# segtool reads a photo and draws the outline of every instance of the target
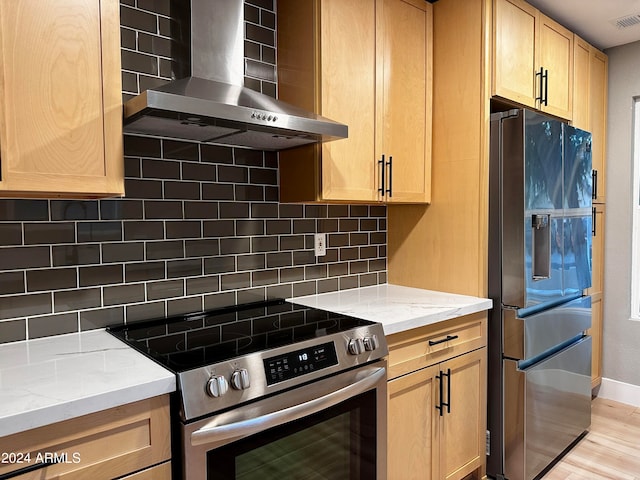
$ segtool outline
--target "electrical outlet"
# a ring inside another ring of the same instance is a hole
[[[319,257],[320,256],[326,256],[326,233],[316,233],[314,236],[314,246],[315,256]]]

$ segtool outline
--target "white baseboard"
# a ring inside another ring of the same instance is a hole
[[[640,386],[626,383],[606,378],[603,379],[597,396],[603,398],[635,406],[640,408]]]

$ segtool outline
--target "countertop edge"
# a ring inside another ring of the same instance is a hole
[[[65,421],[139,401],[174,392],[176,388],[175,376],[171,378],[157,379],[149,382],[119,389],[43,407],[39,409],[9,415],[1,419],[3,425],[0,429],[0,438]]]
[[[386,336],[436,323],[492,309],[492,300],[485,298],[465,296],[392,285],[383,284],[373,286],[287,299],[288,302],[301,304],[382,323]],[[125,382],[112,388],[24,411],[6,414],[0,418],[0,437],[4,437],[17,433],[22,432],[161,395],[176,391],[176,381],[175,374],[123,343],[117,350],[124,350],[129,355],[140,356],[135,359],[155,370],[148,381],[141,381],[133,384]],[[380,309],[369,306],[369,312],[357,308],[377,301],[376,306],[384,306],[384,316],[381,322],[377,317]],[[84,332],[85,335],[96,335],[95,331]],[[350,299],[340,304],[338,300],[346,298]],[[388,318],[395,313],[397,318]],[[82,338],[83,333],[74,334]]]
[[[174,392],[177,387],[175,374],[126,344],[103,329],[99,329],[0,345],[0,400],[4,399],[4,408],[0,408],[0,438],[72,419],[139,401]],[[135,374],[126,374],[126,370],[134,368]]]
[[[486,301],[468,305],[464,308],[459,308],[433,315],[426,321],[422,321],[422,319],[409,320],[398,322],[388,325],[383,325],[385,335],[390,335],[421,327],[439,322],[450,320],[463,316],[486,311],[492,308],[492,304],[491,300],[486,300]]]
[[[333,292],[288,298],[288,302],[382,323],[386,336],[448,320],[489,310],[493,307],[492,299],[388,284],[380,284]]]

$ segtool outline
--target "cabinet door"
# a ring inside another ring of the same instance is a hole
[[[291,149],[279,153],[280,197],[282,202],[347,201],[379,202],[377,175],[379,170],[375,161],[375,95],[376,71],[375,38],[376,17],[375,0],[355,0],[346,2],[341,0],[278,0],[278,93],[280,99],[348,125],[348,138],[322,144]]]
[[[538,11],[522,0],[494,0],[493,43],[494,50],[493,69],[493,95],[505,98],[533,108],[537,107],[535,98],[538,92],[535,73],[538,65],[535,46],[538,17]]]
[[[42,195],[61,193],[70,196],[97,196],[124,193],[122,134],[119,10],[117,2],[93,0],[63,0],[54,2],[1,0],[0,5],[0,67],[3,80],[0,84],[0,140],[2,168],[0,186],[2,194],[27,195],[31,192]]]
[[[606,150],[607,85],[608,65],[608,57],[603,53],[591,46],[590,55],[590,71],[589,108],[590,130],[592,134],[592,153],[593,169],[597,171],[597,198],[593,201],[596,203],[604,203],[606,196]]]
[[[592,389],[600,385],[602,381],[602,348],[603,342],[602,338],[603,334],[603,303],[602,294],[597,294],[592,297],[592,326],[587,333],[592,336],[592,351],[591,374],[591,385]]]
[[[590,45],[585,41],[576,35],[574,35],[574,51],[573,55],[574,61],[573,103],[572,125],[583,130],[590,131],[589,124],[589,108],[590,94],[589,89],[590,67]]]
[[[604,250],[604,234],[605,206],[601,204],[594,205],[595,210],[594,223],[594,235],[592,239],[592,286],[589,290],[589,293],[592,297],[592,326],[587,333],[592,336],[592,389],[601,383],[602,375],[602,346],[603,324],[603,282]]]
[[[540,106],[540,110],[570,120],[572,116],[573,58],[573,33],[544,15],[539,14],[538,46],[540,51],[539,56],[539,67],[543,68],[547,76],[545,83],[544,95],[546,99],[546,103]]]
[[[378,0],[378,34],[377,41],[378,63],[378,79],[377,100],[379,107],[377,130],[379,156],[385,154],[386,168],[386,186],[389,190],[385,195],[386,202],[428,202],[430,197],[431,117],[432,5],[422,0]]]
[[[593,217],[592,246],[592,287],[588,290],[590,295],[594,295],[603,291],[603,277],[604,255],[604,233],[605,211],[605,205],[599,204],[595,204],[593,208],[595,213]]]
[[[320,68],[317,73],[321,78],[320,84],[321,102],[320,114],[349,125],[348,139],[325,143],[322,147],[322,198],[329,200],[358,200],[371,201],[377,198],[374,127],[375,117],[375,30],[376,22],[375,2],[368,0],[345,1],[341,0],[320,0]]]
[[[440,472],[437,478],[448,479],[459,479],[482,467],[485,457],[486,407],[486,349],[482,348],[440,364],[440,372],[450,372],[448,380],[449,384],[445,386],[445,396],[449,405],[446,413],[442,416],[438,432],[440,449],[438,462],[440,466]]]
[[[409,480],[416,479],[425,480],[436,478],[435,467],[432,462],[432,458],[437,458],[438,447],[434,442],[435,427],[434,422],[438,421],[436,406],[439,398],[435,383],[435,376],[439,370],[436,366],[421,369],[388,382],[388,434],[387,447],[388,476],[389,480],[396,479]]]

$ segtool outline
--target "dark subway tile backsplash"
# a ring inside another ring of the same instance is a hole
[[[94,329],[117,324],[267,299],[320,293],[386,282],[386,207],[382,205],[331,205],[278,203],[278,154],[174,140],[124,135],[125,197],[96,200],[29,199],[0,199],[0,343]],[[148,87],[167,83],[189,63],[181,31],[186,26],[175,10],[183,4],[169,0],[120,0],[123,95],[124,101]],[[276,97],[275,12],[274,0],[245,0],[245,24],[246,86]],[[327,233],[327,255],[314,257],[314,233]]]
[[[46,200],[22,200],[18,201],[11,199],[0,199],[0,221],[45,221],[49,220],[49,202]]]
[[[17,245],[22,245],[22,224],[18,223],[7,223],[5,224],[0,224],[0,246]]]
[[[60,223],[26,223],[23,225],[24,231],[24,241],[25,245],[49,244],[58,243],[74,243],[75,239],[75,224],[68,222]]]
[[[25,292],[25,275],[23,271],[6,272],[0,273],[0,295],[23,293]]]
[[[51,292],[26,295],[0,296],[0,320],[32,316],[51,313],[52,311]]]

